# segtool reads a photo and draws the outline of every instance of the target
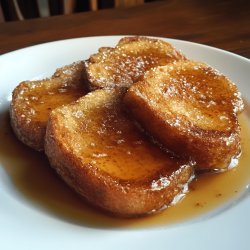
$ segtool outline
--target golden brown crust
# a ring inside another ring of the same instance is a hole
[[[193,167],[185,162],[172,158],[149,141],[136,127],[123,110],[121,100],[124,92],[116,90],[98,90],[80,98],[77,102],[55,109],[51,113],[48,123],[45,140],[45,150],[51,165],[66,182],[71,187],[91,203],[114,214],[127,217],[144,215],[159,211],[169,205],[177,195],[183,192],[193,175]]]
[[[228,79],[204,63],[187,61],[185,62],[178,62],[161,67],[156,68],[146,73],[143,80],[135,84],[130,88],[125,96],[124,101],[129,110],[140,124],[144,128],[166,147],[177,154],[187,158],[191,157],[197,164],[196,169],[201,170],[224,169],[235,164],[240,152],[240,129],[237,118],[237,113],[243,110],[243,102],[239,93],[235,85]]]
[[[118,216],[128,217],[141,216],[158,212],[174,203],[187,191],[188,185],[194,176],[193,162],[196,161],[196,170],[227,169],[240,154],[240,129],[236,115],[243,110],[243,101],[235,85],[225,77],[205,64],[189,61],[171,45],[161,40],[143,37],[126,37],[121,39],[115,48],[101,47],[98,53],[91,56],[88,61],[76,63],[58,69],[51,78],[38,81],[26,81],[19,84],[13,92],[10,113],[12,127],[18,138],[27,145],[37,150],[45,150],[51,165],[67,184],[92,204]],[[167,148],[176,153],[175,157],[165,150],[152,142],[152,138],[147,137],[129,117],[123,106],[123,101],[142,127]],[[97,90],[81,98],[89,90]]]
[[[83,76],[83,72],[84,62],[79,62],[57,69],[53,76],[50,78],[38,81],[26,81],[22,82],[14,89],[10,109],[10,116],[13,129],[18,138],[25,144],[37,150],[43,150],[44,144],[44,137],[49,113],[52,109],[75,100],[86,93],[86,88]]]
[[[91,56],[88,61],[85,62],[86,78],[88,81],[89,89],[92,90],[103,88],[124,87],[128,87],[133,83],[141,79],[146,71],[153,67],[158,66],[165,65],[171,62],[181,60],[185,60],[185,57],[170,44],[158,39],[137,36],[135,37],[126,37],[120,40],[115,48],[100,48],[98,53]]]

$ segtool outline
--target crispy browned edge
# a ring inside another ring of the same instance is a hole
[[[151,185],[152,181],[164,177],[164,173],[155,173],[155,176],[150,176],[147,180],[125,181],[110,175],[87,162],[82,163],[81,160],[68,149],[67,144],[68,131],[61,126],[63,118],[59,111],[65,107],[61,107],[51,112],[47,127],[45,139],[45,150],[51,165],[67,184],[93,205],[103,209],[117,216],[128,217],[140,216],[157,212],[163,209],[171,203],[174,197],[182,191],[183,185],[187,184],[193,176],[193,168],[190,164],[186,164],[181,167],[173,174],[169,185],[161,190],[152,190]],[[99,95],[105,95],[109,93],[115,94],[115,90],[98,90],[93,93]],[[80,102],[85,98],[83,97],[78,100]],[[75,103],[66,106],[75,105],[79,105]]]
[[[42,151],[43,149],[43,145],[44,137],[46,130],[46,126],[47,125],[42,122],[36,121],[32,121],[29,123],[26,122],[26,119],[23,118],[24,113],[25,113],[18,103],[18,97],[19,93],[21,93],[23,88],[26,84],[26,82],[22,82],[15,88],[12,94],[12,100],[10,106],[10,122],[13,130],[18,139],[26,145],[38,151]]]
[[[137,42],[144,41],[161,41],[166,43],[167,44],[168,43],[164,41],[156,38],[152,38],[143,36],[133,36],[131,37],[125,37],[119,40],[119,41],[115,48],[111,47],[103,47],[99,48],[98,53],[96,54],[91,55],[89,59],[84,62],[85,65],[84,70],[84,76],[85,80],[88,85],[89,92],[90,91],[91,91],[104,88],[111,89],[109,88],[119,87],[119,85],[114,85],[113,83],[109,83],[111,84],[107,86],[105,85],[101,86],[98,82],[96,82],[95,78],[91,76],[89,71],[88,69],[88,65],[91,63],[96,63],[96,61],[95,56],[104,51],[111,51],[116,49],[118,45],[129,44],[130,42],[139,41]],[[186,60],[186,58],[180,51],[176,50],[175,49],[176,58],[179,58],[179,60]],[[120,87],[124,87],[126,86],[122,86]],[[173,46],[170,44],[169,44],[169,45]]]
[[[232,112],[230,120],[233,125],[232,131],[219,131],[214,128],[214,130],[204,130],[198,127],[188,128],[183,122],[179,127],[171,126],[171,124],[166,123],[161,117],[162,109],[155,113],[155,109],[141,95],[135,94],[136,90],[146,90],[147,81],[146,77],[141,81],[136,83],[129,88],[124,98],[124,102],[129,112],[140,125],[143,128],[159,142],[161,143],[170,150],[178,155],[197,163],[195,167],[197,172],[216,171],[222,171],[227,170],[230,164],[233,159],[238,159],[241,153],[240,134],[240,128],[236,114]],[[225,146],[225,141],[230,137],[233,142],[230,146]],[[189,133],[186,133],[178,127],[182,128],[185,127]],[[243,111],[239,107],[237,110]],[[172,102],[170,98],[168,102]]]
[[[20,107],[18,98],[20,94],[25,88],[31,84],[35,83],[37,81],[22,81],[13,91],[12,96],[12,100],[10,104],[10,122],[13,130],[19,140],[28,146],[38,151],[44,151],[44,137],[46,132],[46,128],[47,122],[37,121],[31,120],[28,124],[25,117],[26,114],[24,110]],[[66,68],[74,67],[75,63],[70,64],[57,69],[52,77],[44,80],[47,81],[56,77],[61,77],[66,79],[68,78],[64,76],[63,71]],[[87,89],[85,85],[83,74],[81,72],[82,76],[83,88]],[[83,66],[84,68],[84,62],[80,61],[76,63]],[[42,83],[43,80],[39,80],[38,82]]]

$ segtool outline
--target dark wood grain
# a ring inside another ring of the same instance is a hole
[[[19,22],[12,22],[0,24],[0,54],[8,52],[16,49],[50,41],[70,38],[101,35],[124,35],[128,34],[160,36],[181,39],[206,44],[230,51],[246,57],[250,59],[250,1],[246,0],[231,1],[227,0],[210,1],[190,0],[183,1],[179,0],[167,0],[144,4],[144,5],[126,9],[111,9],[94,12],[87,12],[65,16],[61,16],[39,19],[35,19]]]

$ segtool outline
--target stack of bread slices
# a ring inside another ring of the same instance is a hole
[[[141,216],[158,212],[177,202],[188,192],[188,185],[198,173],[205,172],[220,172],[236,166],[241,152],[240,141],[240,128],[237,115],[243,110],[243,102],[236,85],[223,75],[205,63],[188,60],[185,56],[170,44],[159,39],[143,37],[124,37],[114,48],[106,47],[100,48],[98,52],[85,61],[77,62],[58,69],[52,77],[39,81],[26,81],[19,84],[14,90],[10,110],[11,124],[16,135],[23,143],[37,150],[45,152],[51,165],[66,183],[90,203],[115,215],[125,217]]]

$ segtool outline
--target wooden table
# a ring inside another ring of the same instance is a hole
[[[181,39],[206,44],[233,52],[246,57],[250,59],[250,1],[246,0],[240,0],[234,1],[226,0],[210,1],[190,0],[167,0],[163,1],[154,2],[131,8],[125,9],[108,9],[95,12],[86,12],[64,16],[56,16],[47,18],[5,23],[0,24],[0,54],[24,47],[45,42],[69,38],[102,35],[125,35],[129,34],[161,36],[171,38]]]

